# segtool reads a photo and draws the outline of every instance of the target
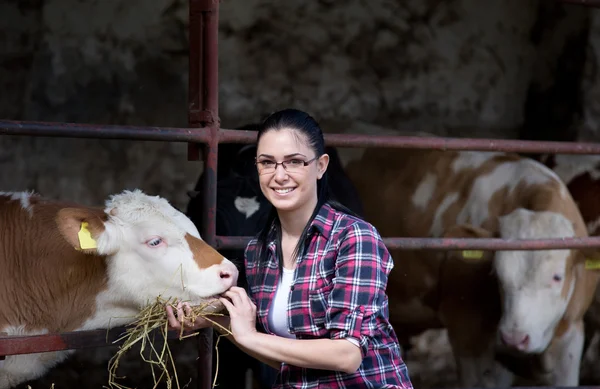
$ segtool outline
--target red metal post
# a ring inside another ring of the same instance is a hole
[[[218,142],[220,121],[218,115],[218,20],[219,0],[189,0],[189,7],[189,119],[189,127],[208,127],[209,138],[205,148],[204,157],[204,211],[202,219],[202,236],[207,243],[214,246],[216,231],[216,182]],[[209,328],[201,331],[198,337],[198,381],[197,388],[202,389],[209,389],[212,385],[212,338],[213,330]],[[198,160],[198,146],[190,143],[188,147],[188,160]]]
[[[220,124],[218,113],[218,14],[219,0],[189,0],[189,64],[188,117],[189,127],[201,127],[218,128]],[[198,144],[188,143],[188,160],[199,160]]]

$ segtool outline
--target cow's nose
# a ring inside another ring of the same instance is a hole
[[[501,331],[501,337],[504,344],[508,346],[514,347],[520,350],[524,350],[528,346],[530,338],[528,334],[523,333],[516,331],[509,333]]]
[[[225,285],[226,288],[237,285],[238,274],[238,270],[236,266],[232,263],[225,262],[219,272],[219,276],[221,280]]]

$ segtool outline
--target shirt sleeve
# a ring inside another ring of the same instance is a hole
[[[350,226],[341,238],[335,268],[335,275],[333,279],[333,287],[328,298],[328,307],[326,313],[326,326],[330,331],[332,339],[341,339],[349,337],[358,339],[363,357],[367,354],[370,335],[376,330],[376,320],[372,320],[372,316],[384,308],[385,294],[389,273],[393,267],[393,261],[378,232],[373,226],[365,222],[356,222]]]
[[[257,261],[256,256],[256,249],[257,243],[256,239],[252,239],[245,248],[244,253],[244,267],[246,280],[247,284],[245,289],[247,294],[253,303],[258,307],[258,302],[256,296],[252,292],[252,286],[255,282]],[[266,333],[266,330],[257,318],[255,325],[256,330],[260,332]]]
[[[247,245],[244,251],[244,267],[246,280],[247,284],[246,287],[246,291],[248,295],[254,304],[257,304],[256,298],[252,293],[252,286],[255,282],[256,270],[257,263],[256,256],[256,249],[257,243],[256,239],[252,239]]]

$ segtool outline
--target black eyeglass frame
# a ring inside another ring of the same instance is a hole
[[[277,161],[272,161],[270,162],[274,162],[275,166],[274,165],[273,172],[275,172],[276,171],[278,166],[281,165],[286,172],[288,171],[285,164],[290,161],[275,162]],[[320,157],[321,156],[317,156],[307,161],[303,161],[302,162],[304,167],[305,167],[309,165]],[[260,170],[258,166],[259,161],[258,163],[256,156],[255,159],[255,165],[257,166],[257,170],[261,171]],[[302,161],[299,158],[291,158],[294,159]]]

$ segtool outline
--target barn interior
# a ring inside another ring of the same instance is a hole
[[[291,106],[311,113],[329,133],[404,134],[424,131],[438,136],[505,139],[598,142],[600,138],[600,63],[600,9],[552,0],[406,0],[288,1],[259,0],[225,0],[219,3],[219,115],[221,128],[233,129],[256,122],[271,112]],[[189,22],[188,0],[1,0],[0,5],[0,119],[6,120],[178,127],[188,126]],[[1,135],[0,140],[0,190],[32,190],[53,198],[100,206],[111,193],[136,188],[165,197],[180,209],[185,209],[203,168],[203,161],[189,161],[186,143]],[[434,329],[412,339],[413,348],[404,356],[415,388],[457,387],[456,371],[446,332]],[[117,349],[113,346],[79,350],[69,359],[29,386],[36,388],[99,388],[107,385],[107,362]],[[600,294],[589,310],[588,343],[581,367],[581,385],[600,385]],[[181,383],[196,382],[198,350],[195,341],[171,341]],[[121,361],[121,370],[136,387],[152,387],[151,371],[134,351]],[[227,362],[221,360],[220,373],[227,374]]]

